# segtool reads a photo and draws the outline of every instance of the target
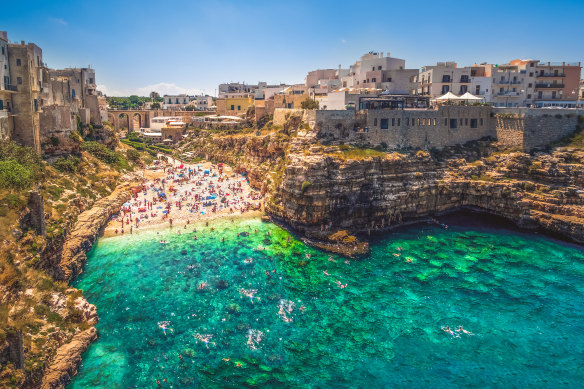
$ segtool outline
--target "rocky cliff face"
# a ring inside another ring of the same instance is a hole
[[[268,211],[288,221],[294,227],[309,236],[324,238],[339,229],[362,232],[386,229],[396,225],[431,217],[444,212],[464,208],[475,208],[504,217],[526,228],[540,228],[559,233],[578,242],[584,242],[583,196],[577,190],[582,184],[583,165],[579,164],[583,153],[573,150],[560,149],[553,154],[533,157],[523,153],[504,153],[481,159],[469,164],[463,159],[438,160],[426,152],[403,154],[395,153],[357,159],[345,158],[343,152],[329,147],[307,155],[301,152],[291,152],[276,205],[268,207]]]
[[[62,236],[63,242],[52,242],[55,244],[49,245],[41,257],[43,261],[43,268],[57,280],[69,282],[79,275],[86,261],[86,255],[99,235],[102,228],[112,215],[119,211],[122,204],[130,199],[132,194],[131,187],[141,184],[141,176],[134,174],[130,174],[122,179],[124,183],[116,188],[110,195],[99,200],[89,209],[79,214],[76,222],[69,231]]]
[[[77,373],[77,367],[81,362],[81,356],[87,349],[91,342],[97,339],[97,333],[96,328],[92,327],[79,333],[73,337],[72,341],[64,345],[58,349],[54,362],[45,370],[41,386],[42,389],[49,389],[64,388],[70,383],[72,378]]]

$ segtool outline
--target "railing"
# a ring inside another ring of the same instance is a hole
[[[536,77],[565,77],[565,74],[563,73],[554,74],[550,73],[538,74],[536,72]]]
[[[557,89],[561,89],[564,88],[564,84],[548,84],[536,83],[535,86],[535,88]]]
[[[471,82],[470,79],[466,78],[461,78],[460,81],[460,83],[469,83]]]
[[[504,85],[510,84],[517,85],[522,83],[521,81],[517,80],[508,80],[502,79],[495,82],[497,84],[506,84]]]
[[[8,91],[12,91],[16,92],[17,90],[17,86],[15,85],[13,85],[5,83],[4,85],[4,89]]]
[[[497,96],[512,97],[516,97],[520,95],[519,92],[508,91],[506,92],[499,92],[498,91]]]
[[[449,83],[451,82],[451,78],[448,76],[446,76],[442,78],[442,83]]]

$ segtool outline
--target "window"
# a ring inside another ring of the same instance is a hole
[[[437,124],[437,120],[438,119],[434,118],[434,126],[438,125]]]
[[[532,87],[532,83],[529,83],[528,86],[530,89]]]
[[[231,109],[229,110],[234,110],[235,109],[233,104],[232,106],[231,104]]]
[[[5,53],[5,48],[3,45],[1,50],[2,54],[3,56]]]
[[[529,75],[529,77],[533,77],[533,72],[530,72]]]
[[[76,93],[75,89],[72,89],[72,98],[76,98]]]
[[[531,99],[531,96],[533,95],[529,94],[527,95],[527,99]]]
[[[468,122],[468,118],[466,118],[465,121],[465,126],[468,126],[469,120]]]
[[[530,67],[534,67],[534,63],[530,63]]]
[[[93,78],[89,78],[89,83],[91,84],[95,83],[94,82]]]
[[[395,118],[392,118],[392,127],[395,126]]]
[[[237,109],[238,109],[239,112],[241,110],[241,106],[239,104]]]
[[[378,70],[382,70],[382,67],[380,66],[378,66]]]
[[[409,126],[410,122],[409,124],[410,120],[409,118],[406,118],[406,126]]]
[[[484,126],[483,125],[484,121],[483,123],[483,118],[480,118],[480,126]]]
[[[3,100],[0,100],[0,110],[3,110],[4,106],[3,104]]]
[[[470,122],[470,127],[473,128],[478,128],[478,120],[476,119],[471,119]]]
[[[376,117],[374,120],[374,122],[373,126],[376,127],[377,127],[378,121]]]
[[[450,75],[443,75],[442,80],[443,83],[448,82],[450,82]]]
[[[392,78],[390,76],[387,80],[387,82],[392,82]]]
[[[447,126],[448,124],[448,119],[445,118],[444,121],[444,126]]]
[[[381,129],[388,129],[389,127],[389,119],[381,119]]]
[[[449,89],[449,86],[447,85],[443,85],[442,88],[442,94],[444,94],[448,93]]]
[[[397,125],[400,126],[401,126],[401,120],[399,117],[397,120]]]
[[[35,112],[38,111],[38,100],[36,99],[34,99],[34,106]]]
[[[450,128],[452,129],[456,129],[457,127],[457,119],[450,119]]]
[[[372,78],[371,81],[372,82],[374,82],[372,83],[376,82],[376,78]]]
[[[16,66],[21,66],[21,59],[16,59]]]
[[[23,81],[22,78],[23,77],[17,77],[17,84],[20,85],[21,85]]]

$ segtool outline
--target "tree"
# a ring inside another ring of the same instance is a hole
[[[301,102],[301,108],[304,109],[319,109],[319,102],[314,99],[308,98],[307,99]]]
[[[158,92],[154,91],[151,91],[149,95],[150,99],[155,100],[159,98],[160,96]]]
[[[161,106],[159,102],[156,102],[151,105],[151,109],[160,109],[161,107]]]

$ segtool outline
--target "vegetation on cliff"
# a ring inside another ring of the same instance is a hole
[[[2,246],[0,257],[0,387],[38,386],[44,370],[53,359],[58,348],[89,327],[94,318],[88,314],[88,305],[82,298],[82,291],[71,288],[65,283],[56,281],[50,276],[52,263],[47,259],[60,250],[69,230],[81,212],[91,207],[95,201],[109,195],[118,184],[123,174],[152,159],[150,154],[138,152],[124,145],[120,145],[114,149],[94,141],[82,141],[80,154],[55,158],[51,161],[45,161],[30,148],[22,147],[10,142],[0,142],[0,241]],[[43,205],[31,202],[31,198],[41,198]],[[35,197],[31,192],[39,193],[43,197]],[[29,215],[36,213],[36,218]]]

